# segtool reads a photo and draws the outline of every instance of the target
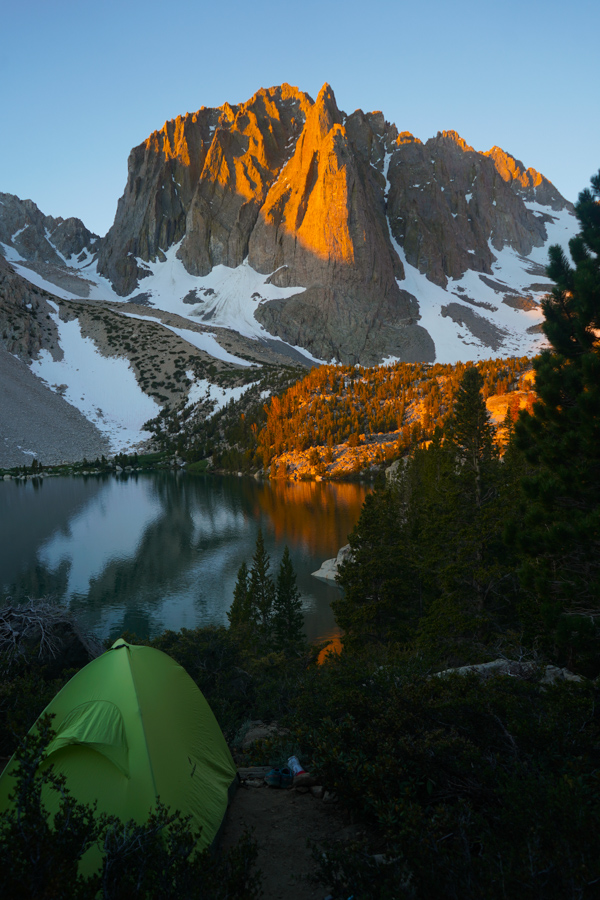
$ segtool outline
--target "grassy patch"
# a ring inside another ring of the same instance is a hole
[[[204,459],[196,462],[190,463],[185,470],[193,474],[204,473],[208,470],[208,459]]]

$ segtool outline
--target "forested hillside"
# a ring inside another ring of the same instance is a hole
[[[389,366],[352,367],[322,366],[314,369],[300,381],[292,386],[280,397],[273,397],[267,407],[267,420],[258,437],[258,444],[266,461],[286,450],[305,450],[309,447],[340,444],[354,435],[397,432],[399,443],[407,445],[426,436],[430,437],[435,427],[442,424],[451,407],[453,399],[466,365],[434,365],[397,363]],[[483,398],[517,389],[520,377],[531,368],[531,360],[526,357],[515,359],[493,359],[476,365],[483,377]]]
[[[404,455],[412,447],[432,438],[435,428],[442,425],[448,415],[460,381],[466,369],[465,365],[396,364],[371,368],[324,366],[314,369],[280,396],[274,396],[266,408],[266,422],[256,437],[265,467],[272,464],[272,474],[286,475],[298,469],[302,472],[302,455],[313,448],[307,459],[315,475],[341,475],[341,445],[350,450],[351,470],[360,471]],[[484,398],[525,389],[523,404],[527,402],[527,385],[523,381],[523,375],[532,369],[531,359],[524,357],[517,359],[495,359],[476,364],[482,376]],[[315,448],[324,448],[323,454]]]
[[[206,419],[204,407],[182,406],[165,413],[150,423],[158,449],[176,452],[190,463],[210,458],[214,468],[248,472],[267,469],[272,477],[315,478],[342,478],[379,467],[405,455],[410,448],[432,439],[435,428],[442,425],[449,414],[461,377],[471,364],[439,365],[397,363],[389,366],[361,367],[327,365],[313,368],[309,373],[291,368],[278,372],[264,368],[242,396]],[[532,360],[526,358],[492,359],[476,364],[483,378],[482,394],[497,421],[501,421],[510,407],[513,419],[521,406],[530,408],[536,394],[531,390]],[[502,428],[497,439],[506,439]]]

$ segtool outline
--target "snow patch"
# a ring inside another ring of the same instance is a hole
[[[437,362],[454,363],[459,361],[487,359],[493,356],[530,355],[536,354],[547,341],[542,334],[529,334],[527,329],[542,322],[544,317],[540,309],[520,310],[503,303],[503,294],[513,291],[522,292],[539,301],[545,293],[545,289],[531,291],[532,283],[551,286],[550,280],[532,270],[532,264],[547,265],[547,246],[557,242],[567,250],[569,239],[578,231],[578,223],[574,215],[567,210],[557,212],[537,203],[526,203],[529,210],[553,217],[546,225],[548,238],[543,247],[535,248],[526,259],[507,246],[500,252],[490,244],[493,259],[491,279],[506,284],[506,292],[500,284],[496,290],[481,280],[478,272],[469,269],[460,279],[449,279],[445,289],[435,284],[407,262],[404,250],[393,237],[388,219],[390,239],[404,266],[406,279],[397,281],[399,288],[407,291],[417,298],[421,317],[418,323],[428,331],[435,344]],[[448,316],[442,316],[442,307],[450,303],[458,303],[500,330],[502,343],[498,349],[494,350],[474,336],[466,327],[456,323]],[[383,167],[386,178],[385,197],[390,190],[387,167]],[[473,196],[472,190],[464,195],[468,204]],[[396,358],[390,357],[384,363],[396,362]],[[480,304],[488,304],[494,308],[490,309]]]
[[[197,348],[204,351],[213,357],[238,366],[248,367],[256,364],[229,353],[219,344],[214,334],[207,332],[198,332],[194,330],[181,328],[165,324],[155,317],[119,311],[121,315],[129,318],[152,322],[160,325],[180,337],[188,343]]]
[[[11,245],[0,242],[0,246],[2,247],[2,253],[4,257],[8,262],[13,263],[23,260],[23,257],[19,253],[16,248],[12,247]]]
[[[11,237],[11,241],[14,242],[15,239],[29,227],[29,223],[28,223],[14,233]]]
[[[66,266],[69,266],[69,262],[62,252],[55,246],[51,239],[52,234],[46,226],[45,229],[45,237],[48,243],[59,257],[64,262]]]
[[[165,251],[166,259],[162,262],[138,262],[146,267],[151,273],[135,291],[149,293],[157,307],[193,320],[203,319],[215,326],[234,329],[249,338],[272,337],[253,316],[258,303],[273,299],[283,298],[304,292],[304,287],[280,288],[266,282],[267,276],[255,271],[246,260],[235,269],[219,264],[206,276],[194,276],[187,272],[182,261],[176,257],[181,241]],[[183,298],[195,289],[200,301],[194,306],[183,303]],[[260,299],[253,298],[252,294],[258,294]]]
[[[30,367],[34,375],[40,378],[53,390],[62,394],[65,400],[75,407],[109,439],[113,451],[117,452],[130,449],[151,435],[143,429],[143,424],[148,420],[157,416],[161,408],[154,400],[143,392],[127,359],[102,356],[92,339],[83,337],[78,319],[63,323],[59,316],[57,304],[48,301],[55,311],[52,315],[59,331],[59,342],[64,354],[63,360],[55,361],[47,350],[42,350]]]
[[[18,449],[24,454],[29,455],[35,458],[38,455],[36,451],[32,451],[24,448],[20,445],[17,445]]]
[[[187,371],[186,376],[193,381],[188,397],[188,405],[197,403],[201,401],[214,401],[215,405],[209,417],[213,415],[229,403],[231,400],[238,401],[244,393],[252,387],[254,383],[251,383],[236,387],[226,388],[212,383],[205,379],[194,380],[194,375],[192,371]]]
[[[14,257],[12,259],[7,256],[8,261],[11,263],[15,271],[30,283],[36,287],[48,292],[61,299],[70,300],[75,299],[79,299],[76,295],[60,287],[44,278],[36,272],[25,265],[20,264]]]
[[[406,278],[397,282],[400,289],[406,290],[418,298],[421,317],[418,323],[428,331],[436,346],[436,362],[455,364],[459,361],[488,359],[493,356],[516,356],[536,354],[545,341],[544,336],[527,334],[527,328],[542,321],[543,317],[538,310],[526,311],[514,309],[502,303],[494,290],[480,280],[478,272],[468,270],[461,279],[449,280],[446,290],[436,285],[407,262],[403,248],[392,238],[392,242],[404,266]],[[490,302],[497,308],[495,312],[466,303],[461,304],[506,333],[501,348],[494,350],[474,336],[466,327],[456,323],[448,316],[443,317],[441,307],[451,302],[461,303],[459,287],[470,297],[480,302]],[[524,287],[531,283],[532,277],[525,272],[527,261],[518,256],[515,252],[505,248],[494,268],[494,278],[497,273],[512,286],[516,286],[517,279]],[[510,266],[512,277],[507,277],[507,270]]]
[[[543,206],[537,202],[526,201],[525,206],[533,213],[542,213],[552,217],[553,222],[544,222],[547,234],[547,240],[543,247],[534,248],[527,259],[545,266],[548,262],[548,247],[554,244],[559,244],[567,254],[567,258],[570,259],[569,244],[570,239],[576,235],[580,229],[579,223],[575,215],[567,209],[556,211],[549,207]]]
[[[289,344],[277,336],[269,333],[254,317],[254,312],[261,303],[269,300],[289,297],[303,292],[307,289],[299,286],[281,288],[267,282],[269,276],[255,271],[246,260],[235,269],[219,264],[206,276],[194,276],[187,272],[182,261],[177,258],[180,242],[164,251],[166,260],[151,262],[135,260],[149,275],[125,298],[115,292],[109,280],[97,272],[97,260],[86,249],[86,256],[80,263],[73,257],[67,261],[71,269],[85,269],[84,277],[89,287],[88,300],[109,301],[125,305],[141,293],[150,295],[153,306],[195,322],[207,321],[213,326],[230,329],[252,339],[275,341],[291,347],[313,362],[319,364],[324,362],[301,347]],[[49,281],[24,265],[25,261],[14,247],[2,243],[6,259],[14,265],[16,271],[32,284],[64,300],[79,300],[80,296]],[[253,365],[247,361],[226,352],[211,335],[184,330],[183,338],[219,359],[243,366]],[[192,291],[199,298],[196,304],[182,302]]]

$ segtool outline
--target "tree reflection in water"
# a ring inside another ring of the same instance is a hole
[[[262,528],[274,568],[278,566],[285,544],[289,546],[302,597],[307,635],[313,641],[336,631],[329,604],[339,589],[310,576],[326,558],[334,557],[358,518],[367,488],[356,484],[258,482],[250,478],[222,477],[195,477],[180,473],[156,473],[130,476],[50,479],[37,485],[0,482],[0,504],[12,511],[10,528],[4,528],[0,560],[0,591],[17,602],[46,595],[80,612],[85,624],[102,638],[117,634],[125,628],[145,637],[166,629],[225,623],[239,565],[252,557],[258,528]]]

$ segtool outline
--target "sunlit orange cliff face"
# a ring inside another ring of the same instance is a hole
[[[261,212],[262,221],[255,230],[250,251],[259,265],[274,269],[281,265],[284,252],[281,243],[284,235],[289,235],[316,256],[333,262],[352,263],[356,257],[349,225],[350,210],[356,175],[351,171],[346,150],[347,137],[330,88],[325,85],[308,115],[305,126],[296,146],[296,151],[271,189]],[[268,244],[276,256],[279,248],[280,258],[268,259]]]
[[[325,277],[321,282],[332,283],[341,277],[348,278],[347,268],[352,266],[352,278],[377,284],[382,295],[395,289],[395,276],[390,254],[391,248],[385,222],[373,214],[373,200],[378,188],[355,155],[331,88],[325,84],[307,116],[305,125],[296,145],[295,152],[268,193],[249,243],[249,262],[260,271],[274,271],[285,265],[287,271],[280,276],[288,284],[309,285],[314,278],[316,268]]]

